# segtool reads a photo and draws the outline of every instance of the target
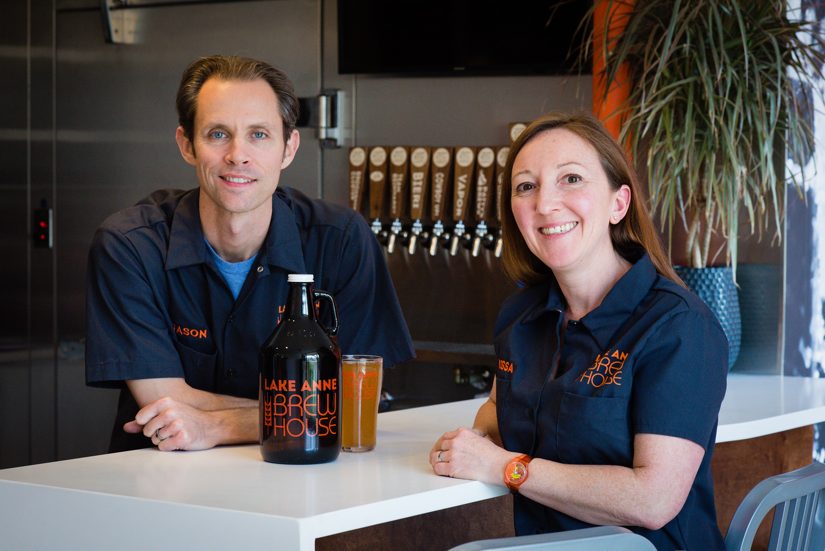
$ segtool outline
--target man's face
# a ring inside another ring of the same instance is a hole
[[[283,123],[276,94],[263,79],[248,81],[210,78],[202,87],[198,97],[192,140],[187,139],[181,127],[177,128],[176,139],[182,155],[187,162],[195,167],[201,190],[201,212],[219,217],[249,213],[269,217],[271,213],[271,198],[277,187],[281,171],[291,163],[299,143],[298,131],[294,131],[285,145],[283,137]]]

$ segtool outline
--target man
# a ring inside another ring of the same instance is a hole
[[[381,354],[388,366],[413,357],[410,338],[379,246],[362,218],[353,211],[308,198],[294,190],[278,187],[281,171],[290,165],[299,147],[297,98],[287,75],[265,63],[245,58],[215,56],[197,60],[185,70],[177,95],[179,123],[175,137],[183,159],[194,167],[200,187],[189,191],[163,190],[108,218],[97,232],[90,251],[87,284],[86,379],[91,386],[123,386],[110,451],[117,451],[155,445],[162,450],[196,450],[223,444],[254,442],[258,437],[258,352],[263,341],[272,333],[287,297],[287,273],[313,273],[317,287],[335,295],[340,317],[339,343],[343,352]]]

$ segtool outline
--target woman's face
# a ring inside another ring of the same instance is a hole
[[[609,233],[609,226],[625,217],[630,201],[630,188],[624,184],[619,190],[613,190],[602,167],[598,153],[590,143],[569,130],[560,128],[543,132],[535,136],[523,147],[514,160],[512,171],[512,210],[519,229],[530,251],[534,254],[557,275],[583,270],[598,269],[601,262],[612,262],[615,256]]]

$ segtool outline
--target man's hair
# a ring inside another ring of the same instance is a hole
[[[179,124],[183,129],[185,135],[192,143],[194,132],[194,123],[196,115],[197,99],[203,85],[211,78],[230,80],[253,81],[261,78],[268,83],[276,95],[283,124],[284,142],[288,140],[295,127],[299,114],[299,104],[292,82],[284,72],[265,62],[243,57],[215,55],[198,59],[191,63],[183,73],[177,94],[176,103],[179,120]]]
[[[597,119],[586,113],[550,113],[533,121],[519,136],[511,146],[503,178],[501,197],[502,203],[503,262],[505,271],[512,280],[530,285],[538,283],[552,276],[552,270],[530,251],[516,223],[511,205],[512,187],[511,176],[515,159],[524,146],[540,134],[556,129],[566,129],[588,142],[596,150],[611,189],[617,190],[624,184],[631,189],[631,203],[626,215],[621,221],[610,226],[610,236],[614,249],[628,261],[635,262],[640,249],[647,252],[657,271],[662,275],[682,285],[681,279],[677,276],[663,248],[642,196],[640,183],[634,169],[620,146]]]

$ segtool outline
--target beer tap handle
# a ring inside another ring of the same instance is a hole
[[[390,155],[390,216],[393,220],[388,237],[387,250],[388,253],[393,253],[397,242],[403,228],[401,219],[404,215],[407,194],[408,162],[408,151],[405,147],[397,146],[392,148]]]
[[[484,220],[481,220],[476,227],[475,231],[475,235],[472,242],[471,253],[473,257],[477,257],[479,253],[481,246],[485,239],[487,235],[489,235],[487,226]]]
[[[430,149],[426,147],[416,147],[411,150],[410,159],[410,216],[414,221],[410,229],[408,245],[408,254],[415,254],[418,239],[423,233],[424,229],[421,220],[424,216],[424,208],[426,204],[429,184],[430,162]]]
[[[432,257],[437,253],[438,245],[445,233],[444,225],[441,220],[437,220],[434,225],[431,234],[431,238],[429,246],[429,252]]]
[[[439,147],[432,152],[431,167],[431,219],[435,221],[431,234],[429,246],[429,252],[432,257],[436,254],[439,243],[445,240],[449,241],[449,235],[446,231],[442,220],[446,217],[446,201],[450,194],[451,184],[452,154],[449,148]]]
[[[367,169],[367,150],[363,147],[357,146],[351,148],[349,154],[349,163],[350,167],[349,174],[349,206],[357,212],[361,212],[364,192],[365,173]]]
[[[387,241],[386,248],[388,253],[392,254],[395,249],[395,245],[398,233],[395,231],[396,223],[400,226],[400,222],[396,221],[394,221],[391,226],[389,231],[387,235]]]
[[[467,217],[469,203],[472,197],[473,177],[476,153],[474,148],[468,147],[462,147],[456,150],[455,159],[455,169],[453,181],[453,202],[452,213],[455,224],[449,248],[451,256],[456,256],[460,241],[466,242],[470,240],[464,221]]]
[[[382,244],[386,242],[387,236],[381,221],[381,216],[384,209],[387,172],[387,153],[385,148],[381,146],[377,146],[370,149],[369,154],[369,175],[370,179],[369,200],[369,214],[372,221],[371,228],[373,232]]]
[[[414,223],[412,224],[408,243],[408,252],[411,256],[416,253],[419,237],[421,237],[423,243],[427,241],[428,234],[425,234],[423,225],[420,219],[416,219]]]
[[[496,258],[500,258],[502,253],[503,246],[502,231],[501,226],[503,202],[503,185],[507,161],[510,150],[510,146],[503,146],[498,149],[496,153],[495,188],[495,210],[498,227],[496,238],[490,241],[490,245]]]
[[[529,123],[521,122],[517,122],[509,124],[508,132],[511,143],[514,142],[527,127]]]
[[[450,241],[449,252],[451,256],[455,256],[457,253],[459,244],[464,236],[466,235],[466,229],[463,221],[459,220],[454,227],[452,237]]]
[[[387,239],[387,252],[391,254],[393,253],[398,243],[400,243],[403,247],[408,241],[410,233],[403,229],[403,226],[400,219],[395,219],[391,224]]]
[[[477,166],[475,182],[475,206],[474,213],[477,224],[471,250],[472,257],[478,256],[481,244],[488,232],[487,221],[492,210],[494,184],[495,158],[495,151],[490,147],[483,147],[477,153]]]

